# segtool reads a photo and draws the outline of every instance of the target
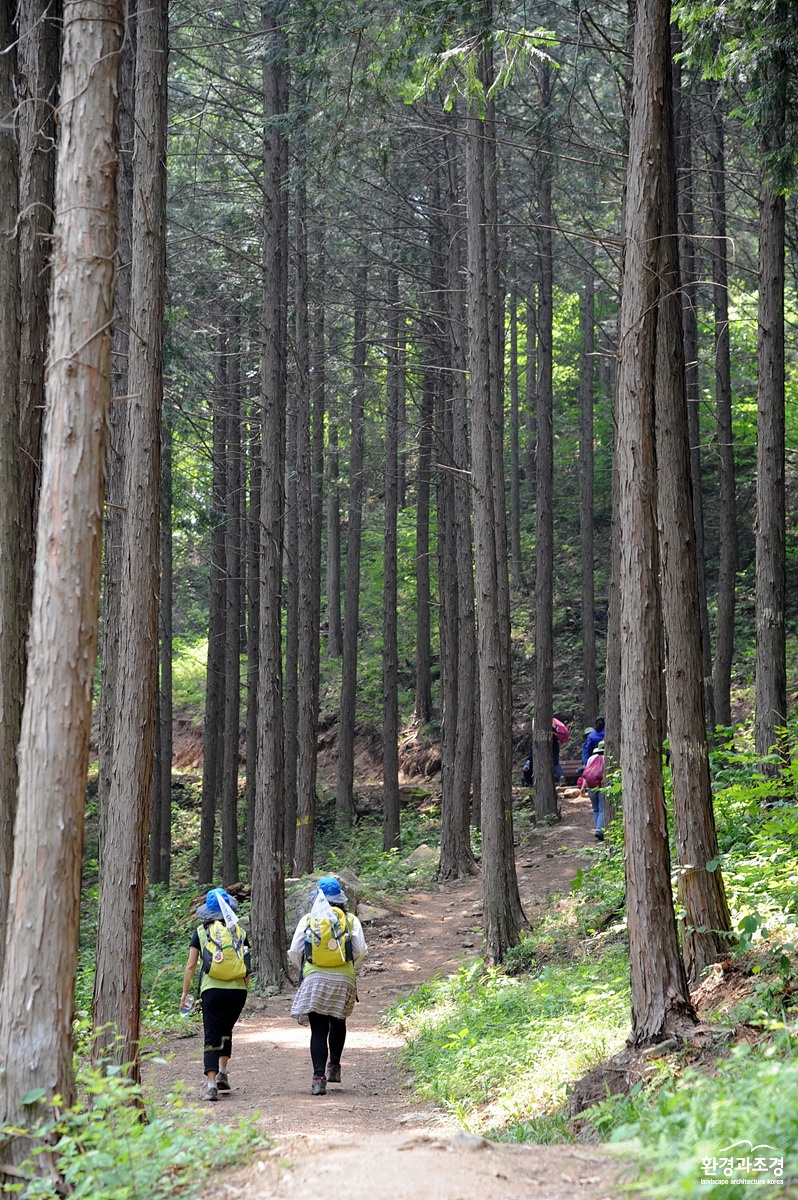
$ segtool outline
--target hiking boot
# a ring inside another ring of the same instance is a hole
[[[595,830],[595,838],[599,841],[604,841],[604,830]]]
[[[312,1080],[311,1093],[313,1095],[326,1095],[326,1080],[324,1076],[318,1077],[314,1076]]]
[[[209,1101],[218,1101],[218,1091],[216,1083],[207,1085],[203,1099]]]
[[[328,1083],[341,1083],[341,1068],[340,1064],[333,1064],[331,1063],[327,1065],[326,1079]]]
[[[216,1083],[218,1091],[228,1092],[231,1090],[227,1072],[219,1070],[217,1073]]]

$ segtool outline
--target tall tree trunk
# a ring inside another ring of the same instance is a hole
[[[403,316],[399,303],[398,275],[395,268],[390,268],[386,289],[388,316],[385,440],[384,509],[385,546],[383,564],[383,850],[388,851],[399,846],[400,832],[399,763],[398,758],[399,710],[397,613],[398,539],[397,530],[398,508],[399,375],[398,352],[399,327]]]
[[[782,744],[787,712],[785,604],[786,600],[785,565],[785,408],[784,291],[785,199],[765,178],[760,193],[758,345],[756,520],[756,626],[755,733],[757,753],[763,757]]]
[[[214,882],[216,813],[219,803],[224,741],[225,675],[224,635],[225,631],[226,575],[225,524],[224,515],[226,491],[226,342],[220,332],[217,337],[212,421],[213,425],[212,467],[213,479],[209,614],[203,749],[203,767],[200,836],[198,864],[198,881],[201,886],[209,886]]]
[[[518,293],[514,284],[510,292],[510,475],[510,548],[511,574],[513,587],[520,591],[523,586],[521,547],[520,454],[519,378],[518,351]]]
[[[241,521],[242,471],[241,449],[240,340],[236,315],[229,350],[226,416],[227,434],[225,488],[225,515],[224,538],[225,542],[224,731],[222,754],[221,822],[222,826],[222,879],[224,884],[237,883],[239,875],[238,840],[238,782],[241,692],[240,669],[241,635]]]
[[[458,165],[459,137],[448,132],[444,139],[448,179],[447,183],[446,276],[445,284],[446,324],[450,346],[450,418],[451,472],[447,487],[439,496],[451,491],[452,527],[452,593],[451,597],[450,678],[445,678],[442,660],[442,734],[446,741],[447,771],[442,777],[440,881],[476,874],[477,868],[470,841],[470,805],[476,730],[476,641],[469,442],[468,435],[466,316],[463,282],[464,230],[460,211],[462,202]],[[439,499],[439,525],[444,525],[445,503]],[[450,590],[442,564],[441,589]]]
[[[341,528],[339,478],[339,419],[340,407],[335,389],[333,388],[329,403],[328,438],[326,465],[327,493],[327,547],[326,578],[328,642],[328,655],[332,658],[341,657],[343,640],[341,612]]]
[[[467,124],[466,159],[466,187],[468,250],[468,302],[469,364],[472,395],[472,420],[474,515],[480,701],[481,785],[483,852],[482,862],[486,951],[489,959],[499,963],[518,938],[517,906],[507,859],[508,843],[507,826],[512,827],[511,778],[507,744],[511,730],[511,715],[507,708],[506,676],[509,663],[509,629],[503,622],[503,598],[499,572],[506,569],[506,559],[499,561],[497,531],[505,526],[503,478],[494,479],[497,459],[493,442],[497,435],[491,381],[490,292],[495,289],[494,260],[486,242],[495,231],[496,212],[486,212],[487,185],[485,151],[486,129],[472,105]],[[479,77],[486,88],[491,75],[488,53],[483,45],[477,53]],[[482,5],[483,35],[492,22],[488,4]],[[496,497],[500,483],[502,500],[497,508]],[[495,224],[489,232],[486,225],[490,219]]]
[[[435,357],[434,338],[426,338],[426,353],[429,361],[422,378],[422,390],[418,439],[418,466],[416,508],[416,670],[415,715],[420,725],[427,725],[432,719],[431,661],[431,592],[430,569],[430,514],[432,446],[432,425],[435,406],[435,385],[437,373],[432,364]]]
[[[103,827],[111,785],[115,728],[118,711],[116,692],[119,652],[123,525],[128,424],[129,368],[129,347],[131,315],[133,194],[133,171],[135,126],[136,0],[129,0],[120,77],[119,142],[119,167],[117,185],[117,268],[115,276],[115,305],[112,356],[112,380],[113,400],[110,416],[109,460],[107,466],[107,481],[103,561],[101,687],[99,711],[98,791],[100,859],[105,838]]]
[[[537,320],[535,290],[534,284],[529,290],[526,301],[526,341],[525,398],[524,411],[526,438],[525,473],[525,492],[528,511],[534,512],[536,492],[535,461],[536,457],[537,381],[538,375],[537,346]]]
[[[22,640],[23,614],[21,605],[19,419],[19,365],[20,345],[19,244],[13,233],[17,225],[18,187],[18,147],[11,115],[14,109],[15,37],[9,4],[0,9],[0,471],[0,968],[2,962],[6,917],[9,910],[9,889],[13,860],[13,835],[17,801],[17,746],[19,738],[22,700]]]
[[[714,819],[705,716],[701,627],[694,617],[701,603],[690,461],[680,279],[674,147],[666,114],[662,139],[662,187],[660,203],[661,237],[658,275],[660,291],[656,333],[655,420],[662,607],[665,641],[667,712],[673,786],[673,801],[678,867],[678,895],[687,915],[682,925],[682,950],[689,980],[697,982],[705,969],[727,950],[730,919],[721,870],[707,871],[706,864],[718,858],[718,845]]]
[[[670,0],[638,0],[635,29],[629,155],[625,212],[625,255],[619,335],[618,426],[617,456],[620,486],[621,704],[621,762],[624,796],[627,893],[632,991],[632,1043],[639,1046],[684,1029],[694,1018],[678,943],[673,906],[662,773],[660,698],[660,608],[656,518],[655,375],[657,363],[660,239],[662,232],[675,235],[675,228],[662,230],[661,209],[668,165],[662,148],[671,138]]]
[[[287,37],[279,22],[280,9],[276,0],[266,0],[261,9],[261,27],[264,39],[263,80],[264,119],[263,298],[261,318],[263,335],[261,386],[262,432],[260,615],[260,644],[258,686],[258,733],[252,885],[252,920],[253,950],[261,987],[279,986],[287,973],[285,933],[284,793],[281,600],[282,584],[285,454],[287,261],[287,213],[283,202],[288,150],[282,126],[288,107]]]
[[[26,691],[19,752],[19,793],[12,888],[15,901],[9,912],[4,970],[0,990],[0,1056],[5,1072],[0,1098],[0,1123],[25,1127],[38,1115],[38,1106],[21,1103],[28,1091],[41,1089],[47,1103],[57,1093],[66,1107],[73,1102],[73,1012],[78,953],[80,882],[93,681],[97,638],[105,458],[111,389],[110,364],[116,213],[115,115],[123,21],[120,5],[86,0],[68,6],[64,17],[60,127],[46,427]],[[26,1138],[3,1151],[6,1162],[29,1156],[30,1146]]]
[[[731,675],[734,647],[737,558],[737,527],[728,298],[728,254],[726,220],[724,116],[719,106],[716,85],[709,85],[712,104],[710,139],[710,183],[712,218],[712,273],[715,338],[715,375],[717,432],[719,473],[719,519],[718,538],[719,550],[716,634],[713,680],[717,722],[722,726],[731,727]]]
[[[296,279],[295,316],[297,432],[297,506],[299,606],[298,650],[297,805],[295,857],[297,874],[309,873],[313,870],[314,829],[316,796],[319,683],[320,546],[317,534],[320,512],[314,489],[314,440],[319,413],[312,412],[312,401],[316,403],[317,395],[312,395],[311,356],[308,305],[307,201],[304,185],[299,186],[296,201]]]
[[[45,404],[45,372],[48,337],[48,301],[51,277],[50,262],[53,221],[57,138],[60,126],[57,122],[62,18],[62,0],[20,0],[17,10],[18,120],[19,152],[19,208],[20,330],[20,516],[22,637],[26,635],[31,602]]]
[[[580,445],[579,468],[580,494],[580,541],[583,675],[582,680],[584,716],[592,725],[599,715],[599,706],[596,663],[594,558],[594,429],[593,412],[594,398],[595,302],[594,279],[592,269],[588,269],[585,279],[582,313],[582,334],[580,354]]]
[[[157,723],[157,676],[159,561],[160,422],[162,405],[165,271],[167,24],[166,0],[153,0],[138,15],[136,70],[136,123],[132,241],[131,319],[136,336],[130,339],[127,455],[120,591],[119,670],[116,683],[117,714],[101,863],[93,1017],[98,1033],[94,1051],[130,1067],[134,1079],[140,1076],[139,1043],[141,996],[141,953],[154,746]]]
[[[151,863],[155,852],[157,856],[156,875],[151,875],[153,881],[169,886],[171,871],[171,815],[173,736],[172,732],[173,706],[172,690],[173,686],[173,554],[172,531],[173,482],[173,431],[171,421],[168,415],[162,424],[161,493],[160,504],[160,550],[161,572],[159,612],[159,630],[160,634],[159,749],[160,778],[157,783],[160,814],[158,824],[158,840],[156,849],[151,848]]]
[[[356,713],[360,574],[363,485],[365,406],[366,327],[366,297],[367,267],[363,264],[358,268],[354,313],[353,376],[352,384],[350,462],[343,644],[343,656],[339,735],[339,755],[336,800],[336,822],[342,825],[352,825],[355,814],[353,790],[354,778],[354,738]]]
[[[678,183],[677,198],[679,233],[679,267],[682,284],[682,316],[686,417],[689,442],[690,469],[698,592],[696,601],[700,622],[700,649],[702,665],[702,684],[705,708],[704,719],[709,738],[713,738],[716,722],[705,562],[704,513],[702,486],[702,464],[699,404],[697,296],[697,274],[695,262],[694,227],[692,132],[692,108],[689,92],[683,87],[681,64],[677,62],[674,67],[674,95],[675,165]],[[672,32],[674,56],[681,51],[681,33],[675,26]]]
[[[535,808],[538,819],[557,815],[557,801],[552,768],[553,664],[553,574],[554,570],[553,527],[553,312],[552,190],[550,160],[542,155],[540,168],[539,221],[538,235],[540,274],[538,329],[538,382],[537,405],[535,629],[535,712],[533,732]],[[550,69],[547,62],[539,68],[539,104],[545,119],[550,105]]]
[[[297,404],[296,389],[292,388],[288,394],[286,414],[286,498],[284,524],[284,585],[285,589],[284,678],[284,730],[285,808],[284,837],[285,859],[289,869],[293,863],[296,837],[297,805],[298,701],[299,613],[300,586],[298,560],[299,550],[297,464]],[[297,373],[303,369],[298,364]]]
[[[247,559],[246,600],[248,616],[247,629],[247,684],[246,769],[247,859],[251,872],[252,868],[255,830],[256,767],[258,734],[258,688],[260,641],[260,526],[262,455],[259,421],[250,419],[248,456],[249,464],[249,504],[247,516]]]

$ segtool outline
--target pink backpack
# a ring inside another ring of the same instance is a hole
[[[557,741],[563,744],[567,743],[569,739],[569,732],[567,727],[563,722],[556,718],[552,718],[552,728]]]
[[[603,781],[604,765],[604,758],[603,753],[594,753],[589,759],[585,767],[582,778],[585,784],[588,788],[593,789],[600,787]]]

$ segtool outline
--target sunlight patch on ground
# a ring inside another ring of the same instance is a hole
[[[309,1028],[296,1025],[295,1029],[274,1027],[253,1032],[248,1032],[236,1030],[235,1039],[236,1044],[259,1044],[264,1043],[296,1048],[300,1046],[304,1048],[309,1036]],[[403,1039],[381,1029],[361,1030],[349,1027],[347,1031],[347,1048],[379,1049],[398,1048],[405,1046]]]

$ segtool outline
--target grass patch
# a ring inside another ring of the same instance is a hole
[[[477,963],[445,979],[429,981],[389,1011],[388,1023],[407,1037],[409,1044],[402,1058],[419,1093],[442,1105],[466,1127],[518,1140],[552,1140],[549,1125],[532,1128],[535,1117],[550,1119],[552,1111],[562,1104],[567,1084],[622,1047],[629,1023],[628,971],[624,949],[616,943],[579,961],[543,967],[534,977],[513,978]]]

